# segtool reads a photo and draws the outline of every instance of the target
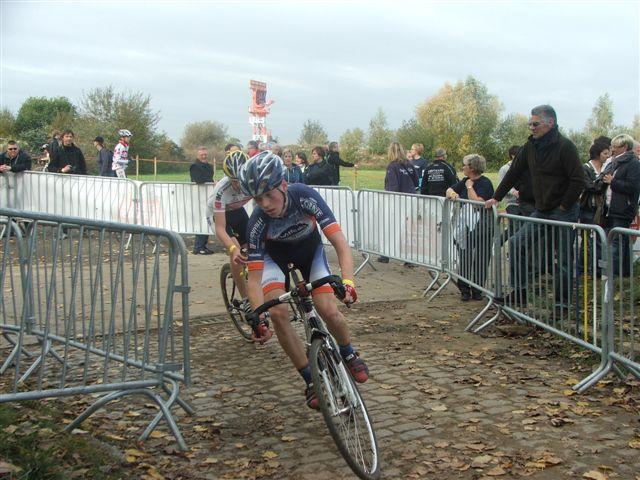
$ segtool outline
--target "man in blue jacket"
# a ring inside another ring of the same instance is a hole
[[[31,169],[32,159],[26,152],[20,149],[16,141],[10,140],[7,144],[6,151],[0,155],[0,173],[12,172],[15,173]]]

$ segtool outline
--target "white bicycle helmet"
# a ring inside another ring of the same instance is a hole
[[[263,194],[278,187],[282,184],[284,177],[284,165],[282,159],[278,156],[268,151],[263,151],[252,157],[241,169],[238,177],[241,187],[245,194],[252,196],[258,196]]]
[[[118,135],[121,137],[131,137],[132,135],[132,134],[129,130],[125,129],[122,129],[118,131]]]
[[[238,178],[241,167],[247,162],[248,158],[246,154],[242,151],[238,150],[237,151],[229,152],[227,153],[223,162],[223,169],[225,173],[229,178],[234,179]]]

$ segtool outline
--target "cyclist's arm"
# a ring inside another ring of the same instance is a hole
[[[354,277],[353,270],[354,272],[352,251],[342,231],[338,230],[326,236],[336,251],[341,271],[342,277],[344,279],[353,281]]]
[[[223,245],[225,249],[228,253],[228,249],[234,244],[231,238],[226,231],[226,219],[225,212],[215,212],[213,213],[215,228],[215,234],[218,239]]]

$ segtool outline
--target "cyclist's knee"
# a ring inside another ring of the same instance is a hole
[[[270,309],[269,313],[273,322],[278,325],[285,323],[289,323],[289,319],[288,310],[287,306],[283,304],[284,305],[278,305]]]

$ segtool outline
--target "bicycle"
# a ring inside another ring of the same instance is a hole
[[[233,277],[231,271],[231,267],[229,263],[225,263],[222,267],[220,273],[220,282],[223,299],[225,306],[234,326],[239,332],[244,340],[251,342],[253,341],[252,334],[252,326],[246,321],[241,298]],[[301,321],[302,317],[301,312],[297,311],[297,307],[290,302],[294,314],[291,320],[293,322]],[[246,267],[243,270],[242,274],[246,279],[247,272]]]
[[[344,298],[345,292],[340,277],[333,275],[304,284],[296,270],[290,270],[293,288],[278,298],[268,301],[255,310],[255,315],[260,315],[274,306],[284,303],[290,303],[299,314],[303,322],[314,389],[325,422],[333,439],[346,462],[356,475],[362,479],[371,480],[379,478],[380,470],[378,459],[378,450],[375,433],[364,402],[340,354],[337,343],[327,329],[325,323],[316,311],[311,295],[312,290],[324,284],[330,284],[339,298]]]

